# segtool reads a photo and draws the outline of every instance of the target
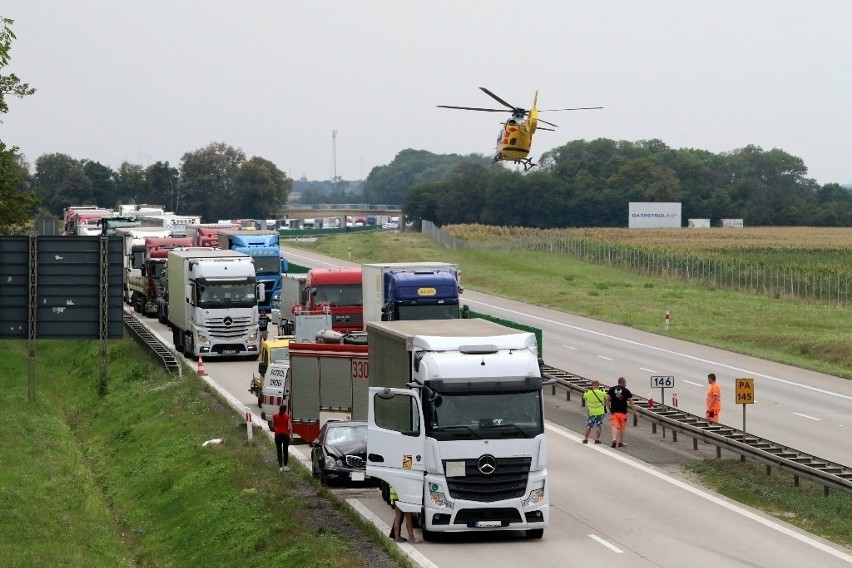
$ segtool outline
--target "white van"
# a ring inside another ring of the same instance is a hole
[[[290,365],[289,361],[273,363],[267,368],[263,388],[261,392],[261,418],[268,422],[270,430],[274,430],[273,425],[272,416],[278,412],[281,404],[289,404],[290,378]]]

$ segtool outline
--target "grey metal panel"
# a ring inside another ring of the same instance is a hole
[[[358,420],[365,421],[368,419],[369,383],[369,379],[365,377],[363,378],[353,378],[352,385],[352,420]]]
[[[386,333],[380,328],[371,327],[373,322],[368,322],[369,364],[370,386],[378,386],[396,388],[405,388],[405,384],[411,379],[411,365],[410,352],[406,348],[406,342],[405,338],[395,334]]]
[[[319,370],[317,357],[309,356],[301,356],[291,353],[291,407],[290,409],[293,420],[319,421]]]
[[[324,409],[351,409],[352,395],[351,377],[352,373],[350,358],[335,358],[325,357],[320,360],[320,406]]]
[[[36,242],[36,267],[37,287],[35,291],[36,313],[36,338],[69,338],[96,339],[100,338],[101,237],[39,236]],[[2,236],[0,240],[0,338],[27,338],[29,294],[29,236]],[[107,317],[106,328],[107,338],[121,338],[123,334],[123,240],[114,236],[107,239],[107,263],[105,284],[107,288]]]

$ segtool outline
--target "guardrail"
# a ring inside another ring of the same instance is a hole
[[[645,398],[634,395],[634,402],[643,418],[651,421],[654,434],[658,426],[670,429],[675,443],[679,433],[693,438],[693,448],[697,449],[699,440],[713,444],[716,448],[717,457],[721,457],[722,449],[740,455],[742,459],[750,459],[766,465],[768,475],[773,468],[792,474],[795,486],[799,485],[800,478],[805,478],[823,486],[825,496],[833,489],[852,494],[852,468],[823,459],[801,451],[742,431],[728,426],[709,422],[703,418],[664,404],[652,404]],[[581,393],[591,388],[591,380],[544,364],[542,371],[544,378],[556,380],[552,387],[552,394],[556,395],[557,385],[565,388],[568,401],[572,390]]]
[[[173,353],[144,325],[134,316],[125,313],[123,317],[124,325],[131,331],[135,338],[150,349],[162,362],[167,372],[178,375],[182,375],[182,368],[180,363]]]

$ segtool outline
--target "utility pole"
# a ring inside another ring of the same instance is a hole
[[[337,131],[333,129],[332,133],[333,151],[332,161],[333,171],[332,181],[335,185],[337,182],[336,155],[336,143]]]

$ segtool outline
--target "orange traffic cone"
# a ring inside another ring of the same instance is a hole
[[[198,376],[205,376],[207,375],[202,358],[203,357],[199,354],[198,358],[197,373]]]

